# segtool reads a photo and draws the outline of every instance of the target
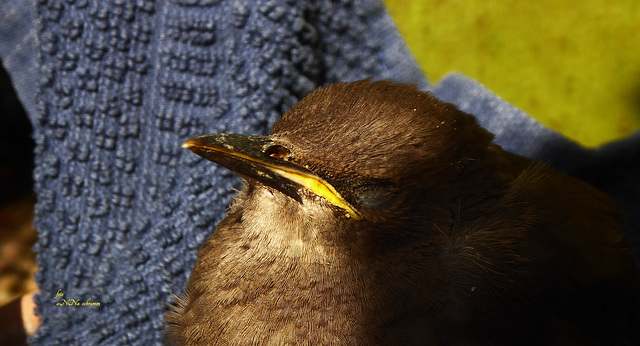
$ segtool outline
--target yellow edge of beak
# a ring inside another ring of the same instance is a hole
[[[306,188],[316,194],[324,198],[334,205],[343,209],[347,212],[346,216],[351,217],[356,220],[362,220],[362,216],[346,202],[333,186],[328,183],[311,176],[301,174],[294,172],[286,171],[276,167],[269,167],[272,169],[283,177],[292,181]]]

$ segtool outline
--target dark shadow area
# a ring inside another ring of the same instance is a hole
[[[32,127],[23,108],[18,99],[6,71],[2,68],[0,72],[0,192],[0,206],[22,199],[26,196],[32,196],[33,181],[32,180],[34,143],[31,136]]]

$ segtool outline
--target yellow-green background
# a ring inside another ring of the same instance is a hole
[[[383,0],[412,52],[431,82],[436,82],[447,73],[457,71],[475,79],[506,100],[527,112],[546,125],[587,146],[594,146],[623,137],[640,128],[640,0],[580,1],[538,0],[534,1],[414,0]]]

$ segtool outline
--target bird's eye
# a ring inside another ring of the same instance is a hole
[[[380,209],[388,206],[393,200],[396,195],[397,187],[392,183],[385,181],[371,181],[355,185],[352,189],[353,193],[358,205],[371,209]]]
[[[278,159],[283,159],[287,158],[290,154],[290,151],[286,148],[280,145],[274,145],[270,146],[264,150],[264,154],[273,158]]]

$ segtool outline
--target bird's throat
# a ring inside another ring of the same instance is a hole
[[[265,254],[260,256],[294,258],[303,262],[324,264],[331,263],[336,264],[336,250],[327,237],[328,230],[335,219],[335,212],[327,201],[317,196],[307,196],[302,198],[302,202],[297,201],[285,195],[274,189],[260,185],[252,187],[246,187],[241,194],[248,194],[243,203],[242,225],[248,239],[252,239],[252,248]]]

